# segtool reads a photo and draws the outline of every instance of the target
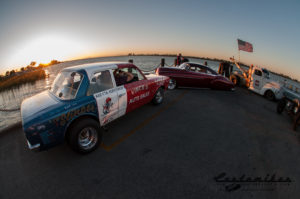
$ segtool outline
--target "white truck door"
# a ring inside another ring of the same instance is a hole
[[[263,85],[263,80],[262,71],[260,69],[256,68],[253,71],[253,73],[251,77],[250,89],[255,91],[258,92],[260,91]]]

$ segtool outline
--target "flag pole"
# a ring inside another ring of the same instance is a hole
[[[240,63],[240,50],[238,50],[239,60],[238,62]]]

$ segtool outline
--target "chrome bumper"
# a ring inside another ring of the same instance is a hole
[[[39,143],[34,145],[31,145],[29,141],[27,139],[27,143],[30,150],[38,150],[40,148],[40,144]]]

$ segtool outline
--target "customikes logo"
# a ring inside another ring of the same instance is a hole
[[[279,186],[289,186],[292,182],[292,181],[289,177],[285,177],[277,176],[276,173],[263,175],[264,176],[252,176],[244,174],[243,174],[239,176],[230,176],[226,174],[228,173],[223,172],[214,177],[215,182],[219,185],[225,188],[223,189],[228,192],[232,192],[237,190],[252,191],[273,191]]]

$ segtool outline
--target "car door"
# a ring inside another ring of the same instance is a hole
[[[206,88],[210,88],[212,87],[211,82],[216,78],[216,74],[214,74],[214,72],[210,69],[204,66],[196,66],[197,74],[198,72],[201,76],[201,78],[197,81],[199,81],[198,84],[200,84],[199,87]]]
[[[194,77],[195,78],[196,77],[195,72],[191,69],[190,64],[186,64],[186,65],[184,69],[180,71],[180,74],[177,81],[178,85],[185,87],[194,87],[195,81]]]
[[[206,67],[202,67],[198,65],[191,64],[190,66],[191,82],[191,87],[206,88],[210,88],[210,83],[214,78],[212,75],[208,74],[208,71]]]
[[[131,66],[132,67],[122,68],[123,71],[132,73],[134,77],[134,79],[130,82],[124,85],[126,89],[127,95],[127,108],[126,112],[129,112],[149,102],[151,97],[150,94],[149,82],[143,74],[135,67]]]
[[[251,83],[253,88],[258,91],[260,90],[263,84],[262,79],[263,81],[262,72],[262,71],[258,69],[255,69],[253,74],[251,78]]]
[[[112,80],[112,73],[109,69],[104,71],[99,71],[94,73],[91,78],[89,87],[87,93],[88,96],[93,95],[95,99],[97,104],[98,112],[99,119],[101,126],[105,125],[110,122],[119,117],[119,100],[118,91],[123,89],[120,89],[116,88]]]

